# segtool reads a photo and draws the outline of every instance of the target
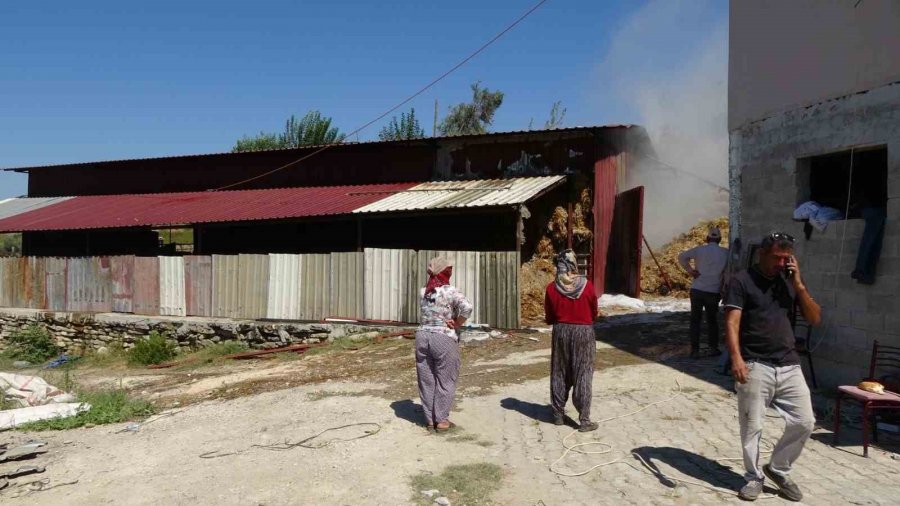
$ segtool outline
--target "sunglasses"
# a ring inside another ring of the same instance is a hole
[[[788,234],[780,232],[774,232],[769,235],[771,239],[776,241],[781,240],[785,240],[789,242],[794,243],[796,238]]]

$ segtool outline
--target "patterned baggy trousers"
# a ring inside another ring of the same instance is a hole
[[[592,396],[592,383],[596,350],[596,338],[592,325],[583,325],[558,323],[553,325],[551,360],[551,405],[555,415],[563,415],[571,388],[573,403],[579,413],[579,423],[589,422]]]
[[[447,421],[454,398],[460,367],[460,357],[459,344],[449,336],[439,333],[420,330],[416,332],[415,349],[416,367],[420,397],[426,421],[428,425]]]

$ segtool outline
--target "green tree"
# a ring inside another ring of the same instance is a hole
[[[562,126],[567,110],[566,108],[561,108],[562,101],[555,101],[551,109],[550,118],[545,122],[544,129],[550,129],[559,128]]]
[[[495,113],[502,103],[505,94],[499,90],[493,92],[480,86],[480,81],[471,85],[473,97],[471,102],[458,104],[451,107],[450,112],[441,123],[439,128],[442,134],[449,136],[460,135],[483,134],[487,132],[487,127],[491,125]]]
[[[238,140],[233,148],[232,152],[240,152],[276,149],[285,147],[281,142],[278,134],[261,132],[255,137],[246,136]]]
[[[553,129],[562,127],[563,121],[567,111],[567,108],[561,108],[562,101],[556,101],[552,106],[549,119],[544,123],[544,129]],[[531,131],[533,129],[534,119],[531,117],[527,130]]]
[[[22,238],[21,234],[0,234],[0,256],[16,256],[21,255],[22,247]]]
[[[332,118],[323,116],[318,110],[311,110],[299,119],[293,115],[286,121],[284,132],[280,134],[262,132],[256,136],[243,138],[238,140],[232,151],[237,152],[284,148],[293,148],[305,146],[320,145],[339,143],[343,141],[345,137],[338,128],[332,126]]]
[[[415,115],[415,111],[413,107],[409,113],[402,113],[399,122],[396,116],[393,117],[390,123],[382,128],[379,134],[379,139],[383,141],[418,139],[425,137],[425,132]]]

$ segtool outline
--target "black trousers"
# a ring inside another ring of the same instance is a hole
[[[690,327],[691,351],[699,351],[700,341],[701,323],[704,310],[706,314],[708,337],[707,343],[710,349],[718,349],[719,334],[718,317],[718,307],[721,296],[717,293],[713,293],[692,289],[690,293],[691,310]]]

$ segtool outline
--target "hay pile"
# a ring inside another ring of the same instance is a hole
[[[521,266],[520,289],[522,320],[528,324],[537,324],[544,321],[544,298],[547,285],[553,281],[555,274],[555,267],[550,259],[540,258],[536,255],[530,260]]]
[[[520,293],[523,322],[537,322],[544,320],[544,295],[546,287],[555,277],[555,267],[553,260],[557,252],[567,247],[567,227],[568,213],[566,208],[558,206],[554,210],[548,221],[543,234],[539,239],[534,256],[521,266]],[[573,206],[573,246],[576,251],[590,251],[593,236],[590,225],[591,209],[591,194],[589,188],[583,188],[579,194],[579,201]]]
[[[678,264],[678,255],[682,252],[705,243],[709,227],[714,226],[719,227],[722,233],[722,240],[721,245],[725,247],[729,244],[729,225],[727,217],[723,217],[714,220],[701,222],[688,231],[662,247],[653,251],[657,259],[672,283],[673,290],[669,295],[677,297],[688,297],[692,279]],[[641,284],[641,290],[645,293],[660,293],[660,288],[666,285],[652,259],[648,254],[642,261]]]

